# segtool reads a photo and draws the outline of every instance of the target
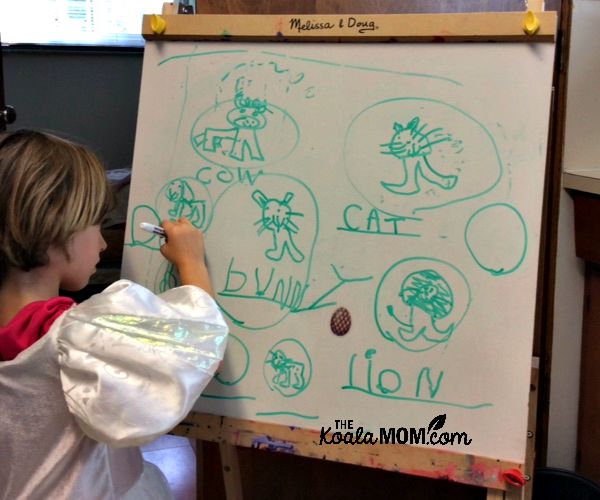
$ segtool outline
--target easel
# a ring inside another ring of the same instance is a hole
[[[272,451],[286,451],[295,455],[337,461],[433,478],[441,478],[487,488],[487,499],[531,499],[534,457],[538,370],[538,358],[533,357],[532,365],[526,460],[523,464],[404,445],[377,445],[366,447],[349,447],[345,445],[331,445],[324,449],[318,446],[319,435],[317,431],[198,413],[193,413],[172,432],[202,441],[219,442],[227,499],[242,499],[242,486],[236,447],[266,448]],[[443,42],[486,41],[553,41],[555,36],[556,12],[537,12],[535,16],[540,23],[536,30],[529,33],[524,30],[523,12],[508,12],[499,14],[413,15],[385,15],[362,16],[378,23],[381,29],[375,34],[357,35],[341,28],[335,28],[325,35],[317,31],[298,33],[291,30],[282,16],[184,16],[180,15],[144,16],[143,35],[148,40],[220,40],[264,41],[268,40],[325,41],[333,38],[337,41],[429,41],[438,40],[443,29]],[[511,470],[519,472],[527,482],[524,488],[512,487],[504,474]],[[336,16],[315,16],[325,21]]]

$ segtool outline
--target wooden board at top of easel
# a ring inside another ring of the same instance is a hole
[[[556,34],[556,12],[535,12],[540,27],[533,33],[528,33],[524,30],[525,16],[524,12],[503,12],[497,13],[416,14],[299,15],[295,16],[269,15],[178,15],[166,14],[162,16],[161,29],[157,30],[156,16],[144,16],[142,32],[147,40],[174,40],[271,41],[283,42],[288,41],[315,41],[406,42],[486,42],[490,41],[509,42],[553,42]]]

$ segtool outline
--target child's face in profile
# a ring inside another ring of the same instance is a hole
[[[49,249],[50,266],[54,266],[59,275],[60,283],[61,288],[68,291],[76,291],[85,287],[96,270],[96,266],[100,259],[100,253],[107,248],[106,242],[101,234],[100,225],[92,225],[83,230],[76,233],[74,235],[68,243],[66,249],[71,259],[67,259],[63,252],[55,248]]]

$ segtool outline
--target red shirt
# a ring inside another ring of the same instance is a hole
[[[34,343],[48,331],[55,320],[67,310],[73,306],[75,302],[71,299],[66,297],[56,297],[49,300],[32,302],[20,310],[6,326],[0,328],[0,361],[8,361],[13,359],[22,351],[26,349]]]

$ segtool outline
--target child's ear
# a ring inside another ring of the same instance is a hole
[[[268,200],[266,196],[259,190],[255,190],[252,194],[252,197],[257,204],[262,208],[266,205]]]
[[[394,131],[398,133],[403,131],[404,129],[402,125],[396,122],[395,122],[393,126],[394,130]]]

